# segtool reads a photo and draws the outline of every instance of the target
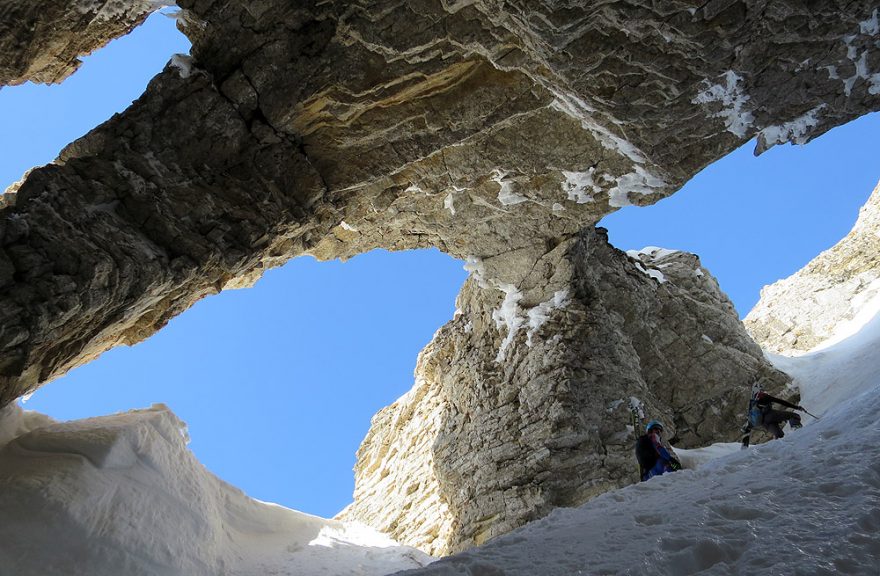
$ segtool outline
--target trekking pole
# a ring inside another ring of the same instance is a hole
[[[631,414],[631,422],[636,440],[636,445],[642,432],[642,420],[643,414],[640,407],[632,397],[629,402],[629,406]],[[636,464],[638,482],[642,482],[642,469],[640,464],[637,459],[637,466]]]
[[[812,414],[805,409],[801,407],[800,410],[808,415],[809,415],[815,419],[817,420],[821,419],[819,417]]]

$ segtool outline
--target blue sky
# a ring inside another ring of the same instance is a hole
[[[466,275],[460,262],[433,250],[398,253],[376,251],[345,262],[320,263],[304,257],[269,272],[253,289],[227,292],[201,301],[152,338],[134,347],[116,349],[38,391],[25,406],[64,419],[92,416],[165,402],[190,426],[192,449],[208,468],[252,496],[323,516],[331,516],[351,500],[355,452],[369,425],[370,416],[409,389],[417,355],[438,328],[453,315],[455,297]],[[757,300],[759,288],[799,269],[815,255],[837,242],[849,229],[880,175],[875,135],[880,134],[880,114],[874,114],[837,129],[805,147],[779,146],[754,159],[750,143],[701,172],[676,195],[649,208],[626,208],[604,219],[612,242],[623,250],[653,245],[695,252],[717,277],[743,316]],[[26,169],[51,161],[64,146],[136,99],[174,52],[188,52],[188,42],[174,28],[172,19],[155,14],[138,30],[87,59],[81,70],[60,86],[24,86],[0,89],[0,189],[17,180]]]

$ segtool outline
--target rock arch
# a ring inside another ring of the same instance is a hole
[[[673,422],[683,442],[724,436],[717,423],[735,414],[742,391],[730,385],[763,374],[781,384],[785,376],[772,372],[693,256],[649,253],[636,262],[609,247],[593,224],[622,205],[653,203],[672,193],[701,168],[756,135],[760,152],[780,142],[804,143],[825,131],[880,106],[880,26],[875,3],[826,0],[814,3],[742,1],[613,3],[576,7],[550,2],[265,2],[180,0],[182,26],[193,42],[192,57],[176,57],[131,107],[67,147],[54,164],[37,169],[3,197],[0,228],[0,406],[114,346],[141,341],[204,295],[252,283],[264,270],[301,254],[343,259],[376,247],[400,249],[435,246],[470,263],[475,275],[461,295],[463,314],[442,330],[419,364],[441,410],[433,442],[434,480],[416,488],[454,511],[449,524],[428,527],[423,545],[443,551],[481,542],[557,505],[574,503],[623,480],[625,443],[604,414],[582,416],[583,406],[610,406],[636,391]],[[38,75],[27,51],[52,51],[53,39],[39,48],[12,41],[14,69],[3,81],[56,80],[64,74]],[[463,440],[489,425],[507,426],[514,454],[490,443],[469,448],[481,457],[465,460]],[[725,407],[725,415],[690,409],[669,386],[682,380],[696,394]],[[484,462],[499,483],[481,491],[474,463]],[[517,477],[505,479],[499,468],[507,457],[517,460]],[[123,31],[144,15],[116,15]],[[399,421],[409,408],[401,405],[380,417]],[[723,379],[711,369],[720,358],[731,371]],[[690,361],[696,347],[708,347],[703,363]],[[467,359],[460,356],[465,340],[472,340]],[[541,327],[558,333],[542,341]],[[28,36],[13,26],[9,38]]]
[[[3,209],[0,263],[0,402],[5,403],[115,345],[142,340],[202,296],[253,280],[262,270],[302,253],[342,258],[379,246],[395,249],[433,245],[460,258],[475,256],[497,264],[486,276],[519,286],[525,307],[547,300],[547,294],[525,282],[522,272],[559,244],[624,203],[651,203],[673,192],[698,169],[758,133],[760,150],[780,141],[804,142],[832,127],[878,107],[877,10],[871,2],[772,3],[731,1],[666,3],[662,9],[622,2],[570,9],[552,4],[412,2],[363,5],[347,3],[264,3],[181,0],[184,28],[193,41],[193,61],[180,59],[158,76],[134,105],[66,148],[55,164],[33,171]]]

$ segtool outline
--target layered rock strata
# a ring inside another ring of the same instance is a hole
[[[747,330],[767,351],[787,355],[800,355],[833,338],[850,333],[848,324],[855,322],[862,324],[871,318],[862,315],[875,313],[880,307],[880,183],[861,209],[853,229],[836,245],[823,252],[795,274],[764,288],[759,302],[744,319]]]
[[[760,150],[780,142],[804,143],[832,127],[880,106],[878,9],[872,1],[766,2],[736,0],[590,3],[532,2],[315,2],[180,0],[185,31],[193,41],[192,59],[177,57],[133,106],[69,147],[55,164],[32,171],[0,218],[0,406],[115,345],[142,340],[203,295],[254,281],[264,269],[301,254],[342,259],[376,247],[396,249],[436,246],[456,257],[482,257],[488,277],[513,285],[519,270],[539,261],[544,253],[623,205],[652,203],[673,192],[698,170],[757,134]],[[15,62],[51,60],[53,41],[29,57],[27,43],[15,40],[5,56]],[[527,300],[544,301],[546,295],[536,287],[520,286]],[[6,37],[29,25],[27,18],[11,18]],[[514,265],[495,255],[517,254]]]
[[[173,3],[159,0],[56,0],[43,2],[28,0],[1,0],[0,5],[0,86],[21,84],[28,81],[47,84],[61,82],[76,70],[81,63],[79,58],[100,48],[113,39],[124,35],[143,22],[150,13],[162,6]]]
[[[456,317],[441,329],[419,357],[414,389],[376,415],[357,456],[355,502],[342,513],[342,518],[360,520],[435,555],[462,550],[504,533],[561,506],[575,506],[600,493],[637,480],[629,404],[641,405],[646,415],[663,420],[677,445],[687,447],[735,438],[744,419],[751,382],[762,377],[776,390],[789,380],[764,361],[760,348],[748,337],[730,302],[695,255],[654,249],[630,256],[609,246],[603,229],[589,230],[545,253],[526,279],[544,286],[548,299],[532,302],[514,285],[505,285],[486,275],[484,262],[471,262],[473,272],[460,293]]]

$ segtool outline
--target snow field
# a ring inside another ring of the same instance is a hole
[[[880,345],[880,314],[839,343],[796,358],[772,357],[778,366],[792,374],[802,393],[801,404],[821,418],[796,431],[788,431],[783,439],[741,450],[738,444],[720,444],[701,449],[677,452],[688,469],[602,495],[576,509],[561,509],[483,547],[441,560],[425,568],[404,572],[407,576],[634,575],[723,575],[758,574],[813,576],[846,574],[880,576],[880,357],[875,353]]]
[[[846,574],[877,575],[880,562],[880,395],[876,387],[820,421],[785,438],[717,459],[698,469],[669,474],[597,497],[579,509],[560,509],[545,518],[472,551],[445,559],[406,575],[560,575],[583,574],[680,575],[687,574],[724,575],[749,574],[826,575]]]
[[[599,496],[578,509],[562,509],[482,547],[437,561],[412,548],[403,547],[365,526],[326,520],[253,499],[209,473],[188,450],[186,426],[163,405],[110,416],[60,423],[12,404],[0,412],[0,576],[74,575],[179,576],[358,575],[398,574],[439,576],[670,575],[880,575],[880,354],[880,315],[865,314],[831,342],[797,358],[771,356],[772,362],[792,375],[803,405],[820,418],[776,441],[742,450],[734,443],[678,452],[687,469]],[[865,310],[876,311],[875,303],[865,303]]]
[[[6,442],[0,451],[0,576],[88,575],[93,576],[164,576],[308,574],[375,575],[426,564],[431,558],[415,549],[399,546],[383,535],[364,526],[327,520],[248,498],[245,494],[209,473],[188,450],[185,426],[164,405],[115,415],[62,423],[50,423],[13,405],[4,410],[0,435]],[[37,422],[43,426],[28,431]]]

